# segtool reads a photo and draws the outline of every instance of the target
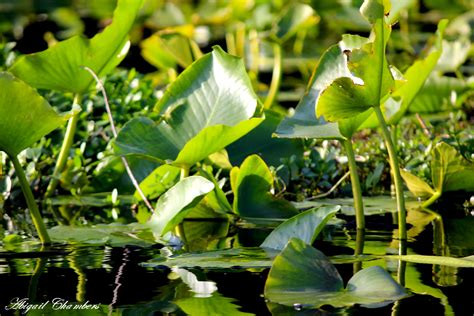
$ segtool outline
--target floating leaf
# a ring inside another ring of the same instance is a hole
[[[236,213],[243,217],[280,218],[287,218],[297,214],[295,208],[287,201],[283,199],[274,197],[270,192],[274,179],[268,167],[262,159],[256,155],[252,155],[245,160],[240,167],[234,167],[231,172],[231,184],[234,195],[234,199],[233,208]]]
[[[260,246],[264,248],[270,248],[278,250],[282,250],[288,243],[291,238],[298,238],[308,244],[312,244],[316,238],[325,226],[328,221],[334,216],[336,212],[340,210],[340,206],[336,205],[310,209],[289,219],[280,225],[274,230],[270,234]]]
[[[413,263],[422,264],[432,264],[446,266],[465,268],[474,268],[474,256],[470,256],[463,258],[457,258],[442,256],[437,256],[415,255],[391,255],[386,257],[387,259],[392,260],[400,260]]]
[[[213,190],[214,184],[205,178],[198,176],[192,176],[183,179],[171,188],[159,198],[154,213],[147,224],[147,226],[151,228],[154,234],[159,236],[164,234],[169,231],[182,221],[186,215],[199,200],[201,198],[206,194]]]
[[[58,90],[77,93],[84,93],[95,80],[81,66],[87,66],[100,76],[104,76],[118,65],[123,59],[128,51],[130,44],[128,40],[128,35],[143,0],[119,0],[114,15],[113,23],[90,40],[84,36],[76,36],[61,42],[44,51],[20,57],[10,70],[17,76],[35,88]]]
[[[29,147],[44,136],[60,126],[68,119],[70,115],[60,115],[56,113],[46,100],[39,95],[36,91],[25,83],[6,72],[0,72],[0,150],[5,152],[9,155],[14,156],[18,155],[21,151]]]
[[[241,59],[227,54],[218,47],[214,47],[213,52],[204,56],[190,66],[172,83],[154,109],[165,115],[165,120],[157,123],[147,118],[136,118],[127,123],[120,132],[114,144],[117,154],[124,155],[134,154],[156,160],[162,163],[166,161],[182,166],[190,166],[225,147],[238,139],[260,124],[263,118],[252,118],[257,105],[257,98],[252,88]]]
[[[341,307],[359,304],[368,307],[379,307],[383,304],[388,304],[407,295],[406,291],[395,282],[388,273],[379,266],[375,266],[359,271],[349,281],[345,289],[340,275],[328,259],[319,251],[297,239],[291,239],[289,243],[275,259],[265,285],[265,297],[272,302],[290,306],[299,305],[310,308],[317,308],[323,305],[331,305],[335,307]]]
[[[150,230],[144,226],[136,223],[135,224],[123,225],[116,224],[104,225],[97,225],[89,227],[56,226],[48,230],[48,232],[52,240],[56,242],[62,242],[67,241],[82,244],[105,245],[118,246],[132,245],[144,247],[148,247],[156,244],[155,240]]]
[[[147,267],[161,267],[159,266],[176,267],[188,268],[199,267],[205,269],[220,269],[239,268],[243,269],[252,268],[268,268],[271,266],[273,258],[280,252],[273,249],[251,248],[231,248],[231,249],[208,251],[204,252],[186,253],[179,255],[171,256],[166,258],[162,257],[156,258],[142,264]]]
[[[234,299],[228,298],[223,296],[218,293],[214,293],[211,297],[204,297],[206,298],[198,297],[184,298],[176,300],[175,303],[183,311],[188,315],[194,316],[207,315],[230,315],[234,316],[255,315],[253,314],[239,311],[239,306],[233,303]]]

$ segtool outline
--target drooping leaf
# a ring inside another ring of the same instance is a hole
[[[204,56],[189,67],[172,83],[154,109],[164,115],[165,119],[158,124],[147,118],[136,118],[127,123],[120,132],[115,142],[115,149],[117,154],[124,155],[135,154],[162,162],[172,162],[176,165],[190,166],[225,147],[241,137],[257,126],[264,118],[252,118],[257,105],[257,98],[252,89],[251,84],[241,60],[225,53],[218,47],[214,47],[213,52]]]
[[[105,245],[117,246],[117,247],[129,245],[133,245],[143,247],[149,247],[156,244],[155,240],[150,230],[146,227],[135,222],[134,224],[124,225],[116,224],[104,225],[102,224],[89,227],[56,226],[48,230],[48,232],[52,240],[56,242],[70,242],[82,244]]]
[[[84,36],[76,36],[61,42],[44,51],[20,57],[10,70],[17,76],[35,88],[58,90],[77,93],[84,93],[94,81],[88,72],[80,67],[87,66],[100,76],[104,76],[119,64],[123,59],[128,51],[130,44],[128,40],[128,33],[144,0],[119,0],[114,15],[114,20],[106,29],[89,40]]]
[[[69,118],[70,114],[66,115],[61,115],[57,114],[47,101],[43,98],[32,88],[25,83],[6,72],[0,72],[0,150],[4,151],[10,155],[15,156],[50,132],[62,125]]]
[[[319,251],[297,239],[292,239],[284,249],[275,259],[265,285],[265,297],[271,301],[284,305],[293,306],[297,304],[309,308],[317,308],[323,305],[331,305],[335,307],[341,307],[359,304],[369,307],[384,305],[407,296],[406,291],[396,283],[386,271],[377,266],[364,269],[355,274],[349,281],[346,289],[344,289],[342,278],[328,259]]]
[[[287,201],[283,199],[274,197],[269,191],[272,187],[274,179],[268,167],[262,159],[257,155],[252,155],[245,160],[240,167],[234,167],[231,172],[231,184],[234,195],[234,199],[233,208],[236,213],[243,217],[278,218],[287,218],[297,214],[296,209]]]
[[[191,176],[186,178],[185,178],[171,188],[159,198],[154,213],[147,224],[147,226],[151,228],[154,234],[158,236],[163,235],[169,231],[182,221],[186,215],[190,210],[203,196],[208,193],[214,188],[214,184],[205,178],[198,176]]]
[[[400,170],[401,174],[402,177],[406,184],[408,188],[416,197],[425,198],[432,196],[435,192],[425,181],[412,174],[405,170]]]
[[[226,148],[232,165],[240,165],[246,157],[252,154],[257,154],[269,165],[277,167],[282,163],[282,159],[287,159],[294,155],[299,158],[303,153],[303,146],[300,141],[294,140],[272,138],[273,133],[283,118],[282,114],[269,110],[265,110],[265,119],[260,125],[243,137]]]
[[[340,206],[336,205],[310,209],[289,219],[274,229],[261,245],[264,248],[270,248],[278,250],[282,250],[288,243],[291,238],[297,238],[311,245],[329,220],[334,216],[336,212],[340,210]]]

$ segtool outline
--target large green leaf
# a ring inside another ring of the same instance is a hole
[[[35,90],[20,80],[8,73],[2,72],[0,74],[0,150],[14,156],[18,155],[21,151],[30,146],[44,136],[60,126],[68,119],[68,115],[60,115],[56,113],[46,100],[39,95]]]
[[[231,171],[231,184],[234,195],[234,201],[233,205],[234,211],[242,217],[270,218],[287,218],[297,214],[296,209],[287,201],[283,199],[274,197],[270,192],[274,179],[268,167],[262,159],[257,155],[252,155],[245,160],[240,167],[234,167]]]
[[[84,36],[76,36],[59,43],[45,51],[20,57],[11,69],[11,72],[35,88],[51,89],[77,93],[82,93],[87,90],[93,81],[92,76],[80,67],[87,66],[100,76],[106,75],[122,61],[128,51],[129,46],[128,35],[143,0],[119,0],[114,15],[114,19],[111,25],[90,40]]]
[[[192,176],[183,179],[171,188],[159,198],[154,213],[147,224],[147,226],[151,228],[154,234],[158,236],[163,235],[169,231],[182,221],[187,214],[203,196],[214,189],[214,184],[205,178],[198,176]]]
[[[389,303],[407,296],[406,291],[395,282],[387,272],[378,266],[374,266],[360,271],[353,276],[349,281],[346,289],[344,289],[342,278],[328,259],[319,251],[297,239],[292,239],[279,255],[275,259],[265,285],[265,297],[271,301],[284,305],[293,306],[297,304],[304,307],[317,308],[323,305],[331,305],[337,307],[350,306],[356,304],[361,304],[367,307],[378,306]]]
[[[177,165],[192,165],[213,153],[220,150],[241,137],[257,126],[264,118],[252,118],[257,107],[257,97],[253,91],[241,59],[227,54],[218,47],[214,47],[213,52],[204,56],[190,66],[172,83],[154,109],[164,115],[165,120],[158,123],[143,117],[134,119],[127,123],[120,132],[115,142],[115,149],[117,154],[124,155],[132,154],[139,155],[162,162],[173,162]]]
[[[291,238],[297,238],[308,244],[312,244],[316,238],[325,226],[328,221],[334,216],[336,212],[340,210],[340,206],[336,205],[310,209],[287,220],[270,233],[261,245],[261,247],[282,250]]]
[[[344,76],[337,79],[322,92],[316,107],[316,114],[318,117],[322,115],[329,121],[337,121],[349,118],[364,112],[370,108],[375,106],[379,106],[386,95],[392,92],[395,82],[386,60],[385,51],[386,44],[390,35],[391,27],[387,24],[385,14],[389,11],[390,1],[374,0],[366,0],[361,7],[361,14],[373,25],[373,42],[363,45],[360,49],[346,50],[347,61],[347,65],[353,76]]]

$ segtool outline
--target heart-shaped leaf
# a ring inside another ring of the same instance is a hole
[[[252,155],[245,160],[240,167],[234,167],[231,171],[231,184],[234,195],[234,200],[233,207],[235,212],[243,217],[266,218],[287,218],[297,214],[296,209],[287,201],[283,199],[274,197],[270,192],[274,179],[268,167],[262,159],[257,155]]]
[[[291,238],[297,238],[308,244],[312,244],[316,238],[325,226],[328,221],[339,211],[341,207],[337,205],[333,206],[328,206],[310,209],[287,220],[272,231],[267,237],[261,245],[261,247],[282,250]]]
[[[6,72],[0,72],[0,150],[12,156],[16,156],[23,150],[30,146],[44,136],[60,126],[68,119],[71,114],[60,115],[56,113],[46,100],[39,95],[36,91],[25,83]]]
[[[96,35],[90,40],[83,36],[76,36],[61,42],[44,51],[20,57],[11,69],[11,72],[35,88],[58,90],[77,93],[84,93],[94,81],[90,74],[80,67],[87,66],[100,76],[106,75],[122,61],[128,51],[130,44],[128,40],[128,35],[143,0],[119,0],[114,15],[114,21],[103,32]]]
[[[310,308],[317,308],[323,305],[331,305],[335,307],[341,307],[361,304],[367,307],[372,307],[390,303],[406,296],[406,291],[392,279],[390,275],[378,265],[359,271],[349,281],[345,290],[342,279],[338,272],[328,259],[319,251],[297,239],[291,239],[289,243],[275,259],[265,285],[265,297],[271,301],[284,305],[293,306],[298,305]]]
[[[178,165],[190,166],[225,147],[241,137],[260,124],[263,118],[252,118],[257,107],[257,97],[252,89],[250,82],[241,59],[227,54],[218,47],[214,47],[213,52],[205,55],[188,68],[172,83],[154,109],[164,115],[165,119],[158,124],[147,118],[136,118],[127,123],[120,132],[115,142],[115,149],[117,154],[124,155],[134,154],[139,155],[162,162],[168,161]]]

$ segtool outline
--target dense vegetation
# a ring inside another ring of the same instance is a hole
[[[33,12],[20,1],[1,19],[0,82],[0,230],[4,248],[12,252],[39,238],[42,251],[57,243],[170,248],[178,256],[160,255],[145,264],[151,267],[169,267],[193,292],[206,296],[194,275],[184,268],[227,269],[237,266],[242,269],[270,268],[263,295],[273,304],[269,311],[278,315],[280,305],[302,309],[331,305],[338,309],[356,304],[372,307],[390,304],[420,289],[405,282],[406,262],[473,268],[472,244],[455,253],[435,250],[432,257],[412,254],[406,248],[428,224],[452,218],[470,220],[473,214],[474,171],[472,31],[474,9],[469,1],[399,1],[377,0],[353,1],[197,1],[120,0],[39,7]],[[316,240],[329,240],[334,226],[347,232],[352,242],[353,254],[343,259],[354,264],[354,275],[347,283],[324,254],[313,246]],[[364,250],[364,233],[374,229],[365,219],[374,212],[393,212],[395,255]],[[232,236],[245,225],[276,227],[270,234],[251,241],[252,248]],[[397,283],[380,264],[367,264],[370,256],[398,262]],[[216,234],[186,225],[198,221],[223,222],[226,226]],[[198,307],[182,303],[178,308],[187,313]],[[229,302],[221,307],[238,314],[236,307]],[[214,295],[211,306],[224,298]]]

